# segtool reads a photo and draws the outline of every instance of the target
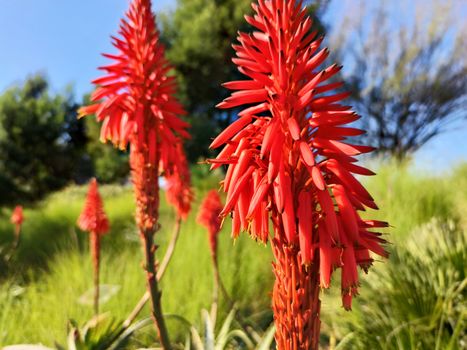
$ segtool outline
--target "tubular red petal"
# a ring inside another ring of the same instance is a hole
[[[256,210],[265,196],[268,190],[270,185],[267,180],[267,178],[263,178],[260,183],[256,189],[250,204],[247,216],[247,218],[251,218],[253,214]]]
[[[299,236],[300,250],[302,259],[302,263],[307,264],[311,263],[313,258],[312,241],[312,209],[311,204],[312,200],[309,193],[305,192],[301,192],[298,199],[299,204],[297,213],[298,219]]]
[[[216,106],[219,108],[230,108],[246,104],[261,102],[263,102],[267,99],[268,95],[267,91],[263,89],[259,89],[255,90],[244,90],[233,93],[232,96],[228,98],[218,105]]]
[[[348,233],[351,243],[358,242],[359,238],[359,230],[356,217],[356,213],[346,194],[344,187],[340,185],[333,185],[333,191],[334,197],[339,208],[342,220],[345,226],[345,231]]]
[[[212,149],[216,148],[227,142],[229,140],[247,125],[251,123],[253,117],[249,116],[245,116],[240,118],[229,126],[220,134],[219,134],[209,147]]]
[[[322,212],[323,212],[326,229],[335,244],[339,244],[340,241],[339,232],[336,215],[333,202],[329,193],[326,189],[325,191],[318,191],[317,193]]]
[[[261,148],[260,156],[263,158],[269,151],[275,136],[277,135],[277,131],[279,127],[279,123],[274,121],[273,121],[266,127],[266,131],[262,141]]]
[[[323,191],[326,187],[326,185],[322,174],[320,170],[317,166],[313,166],[311,169],[311,173],[313,181],[313,182],[317,188],[321,191]]]
[[[222,209],[221,216],[225,216],[227,213],[231,211],[240,193],[243,189],[243,188],[250,179],[250,177],[254,170],[254,166],[250,166],[250,168],[243,175],[235,185],[235,186],[232,191],[229,191],[228,198],[223,210]]]
[[[252,116],[269,110],[269,104],[265,102],[255,106],[247,108],[238,114],[240,117],[249,115]]]
[[[312,167],[315,165],[315,161],[314,156],[309,145],[304,141],[300,141],[299,144],[299,146],[303,162],[307,165],[307,166]]]
[[[311,71],[313,70],[323,63],[325,59],[329,56],[329,50],[326,48],[324,48],[311,59],[307,62],[306,69]]]
[[[287,122],[289,131],[293,139],[296,141],[300,139],[300,129],[297,120],[293,117],[292,117],[287,120]]]

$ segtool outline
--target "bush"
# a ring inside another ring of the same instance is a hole
[[[362,289],[363,293],[360,303],[359,317],[356,323],[348,325],[349,329],[355,329],[353,349],[399,349],[409,350],[421,349],[450,350],[466,348],[467,341],[466,324],[467,308],[466,302],[467,292],[466,266],[467,256],[467,232],[452,222],[444,222],[440,220],[432,220],[431,222],[414,231],[404,244],[397,245],[386,267],[377,270]]]

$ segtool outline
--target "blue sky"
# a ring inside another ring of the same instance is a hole
[[[23,81],[27,75],[44,71],[50,80],[53,90],[60,91],[71,83],[78,97],[92,89],[90,81],[99,75],[96,67],[107,62],[99,53],[106,52],[114,52],[110,44],[109,36],[117,31],[119,20],[128,6],[128,0],[0,0],[1,9],[0,14],[0,92],[15,83]],[[467,161],[467,121],[453,127],[451,132],[442,135],[424,147],[416,156],[416,166],[427,171],[439,171],[462,161]],[[154,0],[154,11],[168,10],[175,7],[175,0]]]

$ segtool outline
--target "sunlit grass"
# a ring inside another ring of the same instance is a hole
[[[86,188],[73,186],[24,211],[26,219],[20,248],[9,267],[3,269],[0,285],[0,345],[16,343],[42,343],[51,346],[57,341],[64,344],[67,331],[67,321],[72,318],[82,324],[91,317],[92,307],[78,303],[79,297],[92,287],[92,270],[87,248],[87,235],[75,228],[75,223],[83,204]],[[394,227],[389,230],[394,250],[414,228],[430,221],[434,217],[462,222],[467,205],[467,167],[463,166],[443,176],[419,175],[409,168],[400,168],[393,165],[378,166],[378,176],[364,180],[382,210],[368,215],[389,221]],[[103,238],[102,284],[120,285],[120,290],[101,308],[121,320],[126,317],[145,290],[140,244],[133,220],[134,203],[131,187],[103,186],[101,190],[113,230]],[[192,322],[198,322],[201,308],[209,308],[212,297],[212,275],[206,232],[195,223],[196,210],[203,193],[216,185],[218,179],[201,171],[195,179],[197,199],[192,213],[184,225],[172,262],[162,283],[164,313],[181,315]],[[264,327],[271,321],[269,307],[272,284],[271,255],[269,247],[257,244],[243,234],[235,243],[230,237],[230,222],[228,218],[220,237],[220,267],[225,285],[239,305],[244,316],[251,317]],[[344,335],[333,329],[332,318],[359,319],[359,312],[347,313],[341,308],[338,293],[325,293],[323,304],[323,330],[328,335],[334,333],[338,339]],[[171,233],[174,216],[173,210],[166,205],[162,194],[161,219],[162,230],[157,233],[156,243],[160,246],[156,255],[161,258]],[[12,229],[9,220],[10,211],[4,208],[0,215],[0,242],[7,242],[12,239]],[[168,324],[173,334],[181,334],[181,326],[171,319]],[[374,269],[382,269],[383,263],[376,263]],[[146,308],[140,317],[146,317],[150,314]]]

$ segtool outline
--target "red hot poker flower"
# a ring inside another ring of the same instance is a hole
[[[78,220],[77,223],[78,226],[81,230],[89,232],[94,232],[99,235],[102,235],[108,232],[109,228],[109,223],[103,206],[103,202],[98,190],[98,185],[97,181],[94,177],[90,183],[84,207]]]
[[[178,169],[175,169],[171,174],[167,174],[165,178],[167,183],[166,186],[166,198],[168,203],[175,207],[178,216],[185,221],[191,209],[191,204],[194,197],[191,185],[191,178],[188,163],[183,148],[183,146],[180,142],[177,146],[179,161],[177,165]]]
[[[223,206],[219,195],[216,190],[211,190],[207,194],[200,207],[199,212],[197,218],[197,222],[208,230],[210,246],[211,250],[211,254],[214,260],[217,261],[217,236],[221,229],[222,219],[220,216]]]
[[[171,67],[165,57],[163,45],[161,44],[150,0],[133,0],[127,13],[120,26],[119,37],[112,37],[114,46],[119,51],[114,55],[103,55],[114,62],[101,68],[106,74],[93,82],[97,87],[91,98],[95,103],[80,110],[80,116],[95,114],[98,121],[102,122],[101,137],[103,141],[110,140],[121,148],[131,145],[130,163],[136,198],[136,219],[143,245],[146,259],[147,282],[151,297],[153,316],[159,332],[162,348],[170,349],[170,342],[160,306],[160,292],[156,278],[155,259],[154,235],[158,228],[159,192],[158,177],[164,173],[172,174],[175,169],[180,169],[178,156],[176,148],[181,139],[189,137],[186,130],[189,125],[178,117],[186,113],[175,97],[176,87],[175,77],[169,75]]]
[[[323,38],[316,38],[316,32],[311,32],[312,21],[301,6],[302,1],[262,0],[253,5],[254,16],[246,16],[246,21],[256,29],[252,34],[239,33],[239,45],[234,45],[237,57],[232,60],[246,79],[227,83],[223,86],[235,92],[217,107],[241,109],[239,118],[214,140],[211,147],[225,146],[213,163],[212,168],[227,165],[228,169],[222,185],[228,197],[221,215],[233,214],[232,234],[236,237],[242,229],[248,231],[252,237],[266,242],[269,238],[269,219],[272,219],[274,233],[272,243],[275,256],[274,270],[276,275],[273,297],[276,327],[276,339],[279,349],[317,349],[319,332],[319,287],[329,287],[332,271],[342,267],[342,292],[344,307],[350,309],[352,296],[357,293],[358,281],[357,265],[367,270],[373,261],[369,251],[386,257],[381,234],[370,229],[388,226],[383,222],[362,220],[359,213],[367,207],[377,209],[374,199],[353,175],[373,175],[372,171],[355,164],[357,155],[372,151],[371,147],[346,143],[346,138],[361,135],[363,131],[346,125],[357,120],[359,116],[341,102],[349,93],[336,92],[344,83],[330,81],[342,68],[334,64],[322,70],[321,66],[330,53],[328,49],[319,49]]]
[[[126,148],[131,143],[132,168],[138,206],[137,218],[141,227],[152,231],[155,227],[157,219],[155,212],[158,205],[158,196],[154,194],[158,189],[150,190],[145,187],[153,187],[160,173],[171,172],[178,161],[177,145],[181,137],[190,137],[186,131],[189,125],[177,117],[186,113],[174,96],[176,89],[175,77],[167,74],[172,69],[164,55],[164,51],[155,22],[155,16],[151,13],[151,0],[134,0],[127,14],[127,18],[122,20],[119,33],[121,37],[112,37],[114,46],[119,50],[117,55],[103,55],[113,60],[112,64],[99,68],[105,71],[106,75],[93,81],[97,88],[92,97],[93,105],[81,108],[80,116],[95,114],[98,121],[102,122],[101,141],[110,140],[121,148]]]
[[[100,247],[100,236],[108,232],[109,228],[109,222],[106,214],[104,210],[102,199],[99,193],[97,181],[94,177],[90,183],[84,207],[80,216],[77,222],[78,227],[82,230],[90,233],[90,248],[94,271],[94,285],[95,289],[94,302],[94,306],[95,314],[98,314],[99,288]]]
[[[19,205],[14,208],[11,218],[11,222],[16,225],[22,225],[23,221],[24,221],[23,208],[21,205]]]
[[[15,228],[14,235],[15,233],[15,237],[13,245],[13,250],[17,248],[19,246],[20,242],[21,229],[23,221],[24,221],[23,208],[21,205],[17,205],[13,211],[13,212],[10,219],[12,224],[14,224]]]

